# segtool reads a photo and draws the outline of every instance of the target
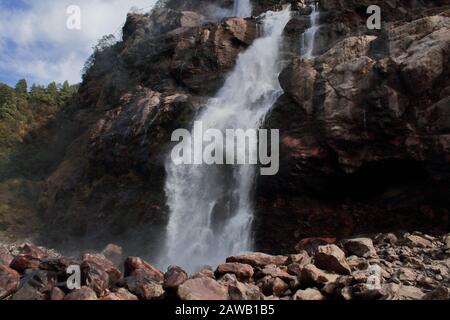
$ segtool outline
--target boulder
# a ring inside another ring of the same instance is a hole
[[[50,293],[50,300],[55,301],[60,301],[64,300],[64,299],[66,295],[61,289],[57,287],[53,287]]]
[[[255,276],[255,278],[265,277],[278,278],[284,281],[290,285],[292,287],[296,287],[294,286],[298,285],[298,281],[297,276],[290,274],[287,267],[279,267],[275,265],[267,265],[265,268],[258,272]]]
[[[10,265],[14,258],[11,254],[9,250],[5,248],[0,246],[0,265],[10,266],[8,265]]]
[[[143,300],[161,300],[165,298],[165,291],[161,283],[161,282],[156,281],[151,278],[147,278],[140,276],[131,276],[122,280],[120,284],[126,287],[130,292],[138,297]]]
[[[82,255],[82,259],[83,263],[88,262],[93,263],[108,274],[109,278],[109,285],[111,286],[115,285],[115,283],[121,279],[122,275],[121,271],[120,271],[112,261],[108,260],[104,254],[88,254],[90,253]]]
[[[247,264],[237,263],[225,263],[227,264],[223,264],[219,265],[215,273],[217,277],[219,277],[223,275],[228,273],[236,275],[237,279],[240,281],[245,282],[249,280],[253,277],[254,272],[253,267]]]
[[[22,301],[31,301],[44,300],[46,299],[46,295],[41,292],[35,287],[33,286],[29,283],[25,283],[25,284],[20,286],[18,290],[12,295],[11,300]]]
[[[237,281],[237,282],[228,286],[228,289],[230,300],[241,301],[255,301],[262,300],[263,296],[259,289],[256,285],[244,283]]]
[[[404,240],[405,244],[409,246],[411,248],[417,247],[422,248],[427,248],[432,247],[432,243],[431,241],[426,239],[423,237],[416,235],[406,235],[404,238]]]
[[[125,277],[134,276],[141,276],[149,279],[153,279],[154,281],[162,283],[164,280],[164,273],[159,270],[151,265],[147,262],[140,258],[136,257],[129,257],[125,262]]]
[[[444,237],[443,241],[446,249],[450,249],[450,235],[448,235]]]
[[[95,291],[98,296],[104,295],[110,285],[110,278],[108,274],[102,267],[102,266],[94,262],[84,261],[80,267],[81,270],[82,284],[90,288]]]
[[[298,300],[313,301],[324,300],[325,298],[319,290],[312,288],[308,288],[310,289],[302,290],[298,290],[293,297],[293,300]]]
[[[110,244],[106,246],[106,247],[102,252],[106,259],[110,261],[117,267],[122,264],[123,255],[123,251],[122,247],[119,246],[114,244]]]
[[[425,294],[422,299],[425,300],[440,300],[445,301],[450,299],[450,295],[449,288],[445,287],[446,286],[442,286],[438,288]]]
[[[84,286],[77,290],[75,290],[66,295],[65,299],[63,300],[70,301],[91,301],[98,300],[98,298],[95,292],[95,291],[88,287]]]
[[[316,286],[320,288],[324,286],[325,284],[330,283],[335,283],[339,277],[339,275],[329,273],[325,271],[318,269],[314,264],[309,264],[302,269],[301,274],[301,283],[303,287],[303,285],[312,286]]]
[[[182,284],[186,281],[187,281],[189,277],[187,273],[181,268],[176,266],[170,266],[167,271],[164,275],[164,288],[167,289],[176,289]]]
[[[368,258],[377,256],[377,253],[374,247],[373,242],[370,238],[354,238],[356,239],[352,239],[343,241],[343,246],[346,252],[347,252],[351,255],[355,255],[359,257]]]
[[[20,277],[19,273],[12,269],[6,266],[0,264],[0,300],[4,299],[12,294],[17,290],[19,285]]]
[[[138,300],[138,297],[127,290],[123,288],[120,288],[113,292],[110,292],[103,297],[102,296],[101,300],[106,301],[133,301]]]
[[[349,266],[346,261],[345,253],[341,249],[335,245],[328,245],[324,246],[320,246],[317,251],[314,257],[315,262],[314,263],[317,267],[327,271],[336,272],[342,274],[347,275],[351,274],[351,270]]]
[[[178,289],[178,297],[182,300],[186,301],[193,300],[228,300],[229,298],[228,291],[226,287],[220,284],[216,281],[212,279],[205,277],[201,277],[203,278],[191,279],[183,283]]]
[[[352,287],[352,294],[355,299],[360,300],[378,300],[382,298],[386,294],[382,287],[378,288],[372,287],[367,285],[367,283],[358,283]]]
[[[290,255],[287,262],[285,263],[288,265],[296,263],[297,264],[301,266],[304,266],[311,263],[312,261],[307,251],[300,250],[299,253]]]
[[[282,266],[286,264],[288,257],[284,256],[275,256],[262,253],[252,253],[244,255],[230,257],[227,259],[227,263],[239,263],[251,265],[253,267],[263,267],[267,265],[273,265]]]

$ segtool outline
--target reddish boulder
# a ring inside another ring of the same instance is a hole
[[[98,300],[98,298],[96,294],[91,288],[85,286],[77,290],[75,290],[68,294],[64,299],[64,300],[71,301],[91,301]]]
[[[66,296],[64,292],[59,288],[57,287],[53,287],[50,293],[50,300],[55,301],[60,301],[64,300],[65,296]]]
[[[328,237],[316,237],[314,238],[306,238],[301,240],[295,247],[296,252],[301,253],[299,252],[305,251],[310,254],[315,253],[317,250],[319,246],[330,245],[330,244],[334,244],[338,243],[336,238]]]
[[[125,276],[127,277],[131,276],[142,277],[148,278],[161,283],[164,281],[164,273],[159,270],[151,265],[147,262],[140,258],[136,257],[129,257],[125,262]]]
[[[110,285],[113,285],[122,278],[122,274],[112,261],[108,260],[105,255],[101,254],[84,254],[82,257],[83,262],[90,262],[94,263],[102,269],[107,273],[109,277]]]
[[[217,278],[225,274],[232,274],[236,275],[237,279],[244,282],[247,281],[252,278],[252,277],[254,273],[253,267],[247,264],[235,263],[225,263],[227,264],[223,264],[219,265],[215,273],[216,273]]]
[[[164,288],[167,289],[176,289],[182,284],[186,281],[188,280],[188,275],[184,270],[179,267],[175,266],[170,266],[164,276]]]
[[[20,279],[20,275],[14,270],[6,266],[2,265],[0,265],[0,300],[5,298],[12,294],[17,290],[19,283]]]
[[[191,279],[182,284],[178,289],[178,297],[182,300],[186,301],[193,300],[211,300],[215,301],[222,300],[228,300],[229,298],[228,291],[226,287],[220,284],[216,281],[210,278],[202,277],[203,278]]]
[[[133,301],[138,300],[138,297],[133,294],[127,290],[123,288],[120,288],[116,290],[118,291],[110,292],[103,297],[102,296],[101,300],[106,301]]]
[[[263,267],[267,265],[274,265],[281,266],[286,264],[288,257],[284,256],[275,256],[262,253],[250,253],[245,255],[229,257],[227,260],[227,263],[235,263],[233,262],[239,263],[246,264],[250,265],[254,267]]]
[[[118,266],[122,263],[123,255],[123,251],[121,247],[114,244],[110,244],[106,246],[106,247],[102,252],[103,255],[116,266]]]
[[[316,263],[314,263],[317,267],[327,271],[336,272],[340,274],[349,275],[351,274],[351,270],[349,266],[346,261],[345,253],[341,249],[335,245],[328,245],[324,246],[320,246],[317,251],[314,258]]]

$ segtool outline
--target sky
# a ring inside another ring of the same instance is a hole
[[[148,12],[157,0],[0,0],[0,82],[14,86],[19,79],[25,78],[29,84],[35,83],[45,85],[53,81],[61,83],[67,80],[73,85],[81,81],[81,71],[85,62],[92,52],[92,48],[103,35],[114,34],[119,40],[121,36],[121,29],[131,8],[138,8]],[[79,20],[75,15],[75,11],[67,11],[72,6],[77,6],[80,10]],[[68,24],[77,27],[69,22],[80,21],[80,29],[68,28]]]

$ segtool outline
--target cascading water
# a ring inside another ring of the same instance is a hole
[[[253,217],[251,194],[256,174],[256,167],[251,165],[238,165],[234,166],[222,165],[175,165],[170,158],[166,165],[167,176],[166,185],[166,192],[171,213],[167,230],[166,251],[163,255],[160,265],[177,264],[192,271],[204,264],[216,265],[228,256],[252,250],[251,229]],[[282,93],[278,78],[282,68],[279,56],[283,30],[291,18],[290,8],[277,12],[267,12],[263,18],[263,36],[255,41],[238,59],[235,69],[228,77],[224,85],[215,98],[210,100],[202,113],[197,117],[196,121],[202,121],[204,131],[210,128],[219,129],[223,132],[227,129],[258,129],[267,113]],[[249,150],[255,154],[258,150]]]
[[[314,58],[315,39],[317,32],[319,29],[319,20],[320,16],[319,7],[318,3],[315,3],[312,7],[312,12],[310,15],[310,19],[311,25],[302,36],[302,45],[301,54],[302,58],[306,59],[310,59]]]
[[[250,0],[237,0],[234,2],[233,15],[233,16],[238,17],[247,18],[245,17],[250,17],[252,14],[252,9],[251,5]]]

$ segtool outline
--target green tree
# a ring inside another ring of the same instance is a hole
[[[19,80],[15,87],[16,94],[22,96],[26,96],[28,92],[28,85],[25,79],[20,79],[22,80]]]

